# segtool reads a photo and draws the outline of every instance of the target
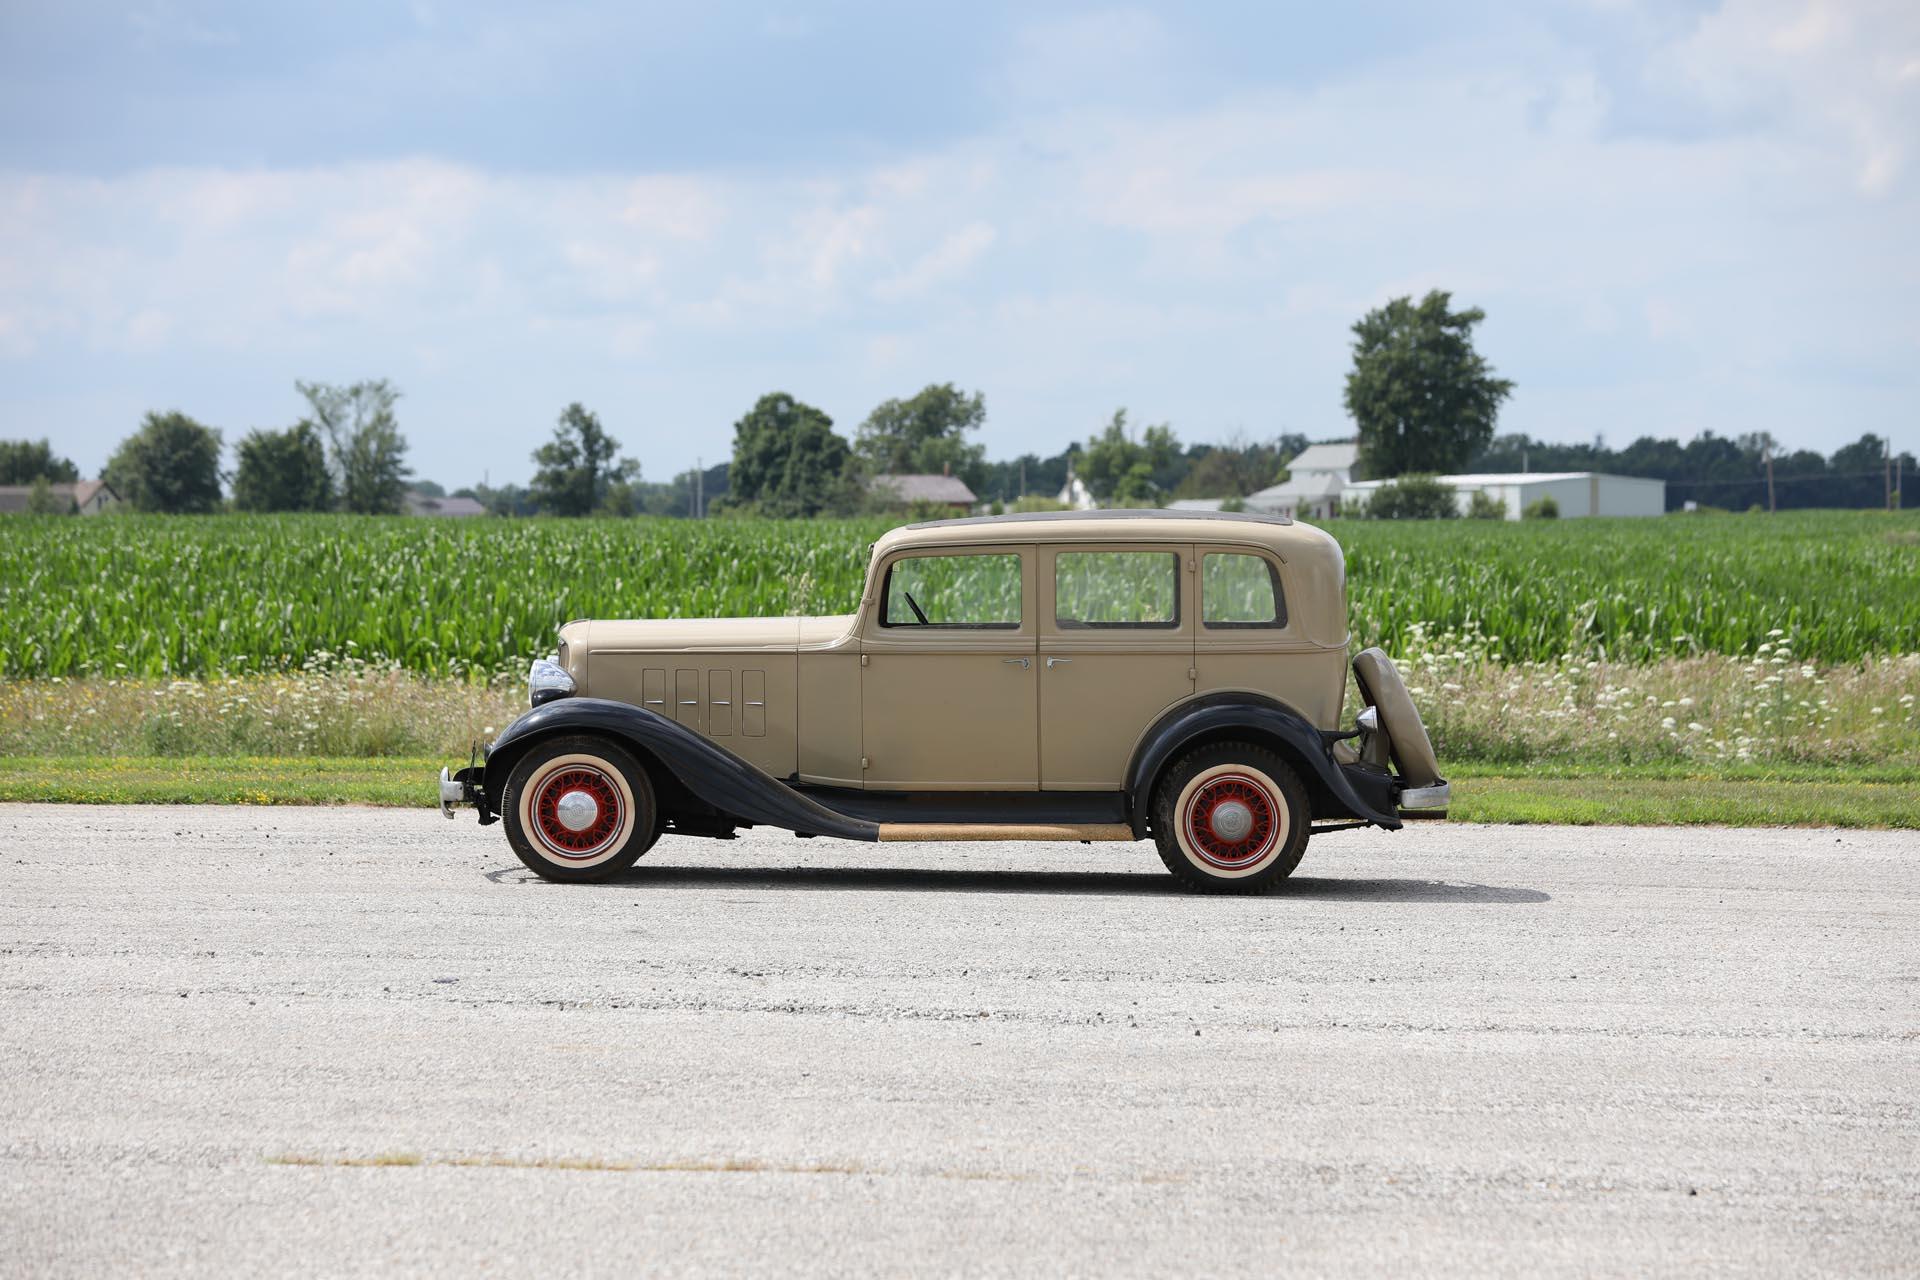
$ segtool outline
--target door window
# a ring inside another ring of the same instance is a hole
[[[889,567],[884,591],[881,625],[885,627],[1017,630],[1021,624],[1022,574],[1020,556],[1012,552],[908,557],[897,560]]]
[[[1208,553],[1202,559],[1202,621],[1204,626],[1214,629],[1247,628],[1283,628],[1286,624],[1284,599],[1277,572],[1271,562],[1260,556],[1241,553]]]
[[[1055,625],[1061,630],[1136,628],[1171,629],[1179,627],[1179,555],[1168,552],[1133,551],[1061,552],[1055,558]]]

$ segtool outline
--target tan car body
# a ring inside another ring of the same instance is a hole
[[[1320,730],[1336,730],[1346,687],[1349,648],[1343,555],[1331,536],[1310,526],[1272,518],[1093,513],[1062,518],[995,518],[938,522],[897,528],[874,543],[857,612],[843,616],[713,620],[579,620],[562,628],[558,660],[583,696],[627,702],[670,718],[776,778],[825,787],[886,791],[1114,791],[1124,788],[1129,762],[1156,720],[1205,694],[1244,693],[1280,703]],[[1023,597],[1019,626],[1001,631],[882,625],[879,595],[891,566],[910,557],[995,552],[1020,556]],[[1054,557],[1076,550],[1169,552],[1180,560],[1178,625],[1161,629],[1071,630],[1054,624]],[[1253,554],[1272,566],[1284,600],[1284,625],[1258,629],[1206,626],[1200,596],[1202,558],[1211,552]]]

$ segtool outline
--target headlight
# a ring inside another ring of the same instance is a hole
[[[571,695],[575,692],[575,683],[566,670],[553,660],[543,658],[532,661],[529,674],[529,688],[531,705],[536,708],[550,701]]]

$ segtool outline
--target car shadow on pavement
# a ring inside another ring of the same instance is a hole
[[[1111,872],[923,869],[874,867],[778,868],[726,866],[642,865],[607,881],[564,888],[570,889],[626,889],[651,886],[741,888],[812,891],[841,890],[1150,896],[1188,896],[1169,874],[1154,872]],[[1526,904],[1550,901],[1550,894],[1532,889],[1410,878],[1349,879],[1295,875],[1260,897],[1269,901],[1296,899],[1323,901]],[[544,883],[523,867],[512,866],[485,873],[496,884]]]

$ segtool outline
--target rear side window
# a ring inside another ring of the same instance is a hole
[[[1179,557],[1174,553],[1141,551],[1059,552],[1055,558],[1055,623],[1059,629],[1178,628]]]
[[[1014,553],[971,554],[910,557],[895,561],[888,569],[881,620],[881,626],[992,629],[1017,629],[1021,624],[1022,580],[1021,557]]]
[[[1202,581],[1202,620],[1205,627],[1217,629],[1248,628],[1283,628],[1286,624],[1285,605],[1277,571],[1267,559],[1256,555],[1236,553],[1209,553],[1203,556]]]

